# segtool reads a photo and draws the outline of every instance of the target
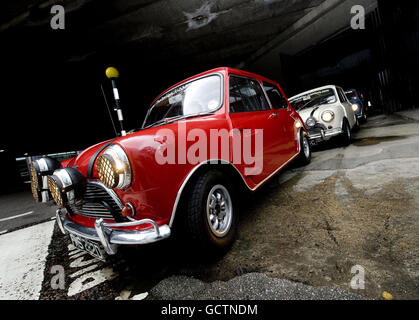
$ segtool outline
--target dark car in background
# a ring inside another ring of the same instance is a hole
[[[357,105],[358,105],[358,108],[355,113],[360,123],[361,122],[366,122],[367,120],[367,114],[368,102],[366,102],[364,96],[361,92],[356,89],[351,89],[346,91],[345,92],[345,93],[348,99],[352,104]]]

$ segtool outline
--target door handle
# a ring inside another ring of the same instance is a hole
[[[268,119],[272,119],[277,117],[278,115],[278,113],[274,113],[270,115]]]

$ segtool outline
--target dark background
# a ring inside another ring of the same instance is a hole
[[[277,61],[282,65],[280,73],[267,61],[262,69],[248,59],[254,53],[310,11],[315,10],[322,0],[300,1],[180,1],[177,8],[174,1],[93,1],[56,1],[66,7],[65,30],[52,30],[49,23],[52,16],[50,8],[41,1],[3,1],[0,6],[1,76],[1,115],[0,166],[11,168],[1,175],[3,190],[10,188],[10,181],[20,183],[15,166],[15,158],[57,152],[82,150],[90,145],[114,137],[114,132],[102,95],[100,85],[104,86],[109,101],[113,102],[109,80],[105,78],[105,68],[112,65],[120,71],[119,87],[126,129],[139,128],[149,104],[163,90],[184,78],[215,67],[240,65],[242,69],[265,75],[281,83],[288,97],[311,88],[328,84],[336,84],[346,88],[360,88],[374,104],[373,113],[391,113],[398,110],[418,107],[418,76],[419,11],[417,1],[378,1],[378,7],[368,14],[366,30],[340,29],[323,41],[305,44],[305,49],[293,55],[281,54]],[[210,3],[211,10],[205,10],[205,3]],[[211,20],[214,13],[221,15]],[[222,21],[222,15],[230,16]],[[191,11],[192,17],[184,14]]]

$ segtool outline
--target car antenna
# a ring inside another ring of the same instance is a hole
[[[115,102],[115,109],[113,109],[117,112],[119,123],[120,121],[121,132],[121,136],[125,136],[126,132],[123,127],[123,116],[122,111],[120,105],[119,94],[116,80],[119,76],[119,73],[117,69],[113,67],[108,67],[110,68],[107,68],[105,73],[107,77],[111,80]]]
[[[103,88],[103,86],[101,83],[101,89],[105,102],[107,108],[112,124],[114,131],[116,136],[118,136],[118,133],[112,116],[107,99],[105,92]]]

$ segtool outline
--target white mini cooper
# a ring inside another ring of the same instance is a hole
[[[331,85],[314,89],[297,95],[289,99],[289,101],[293,107],[299,114],[305,123],[309,133],[309,137],[311,144],[316,144],[322,141],[326,141],[335,136],[340,136],[343,145],[349,145],[351,141],[352,130],[359,126],[356,114],[358,106],[350,103],[345,94],[343,89],[337,86]]]

